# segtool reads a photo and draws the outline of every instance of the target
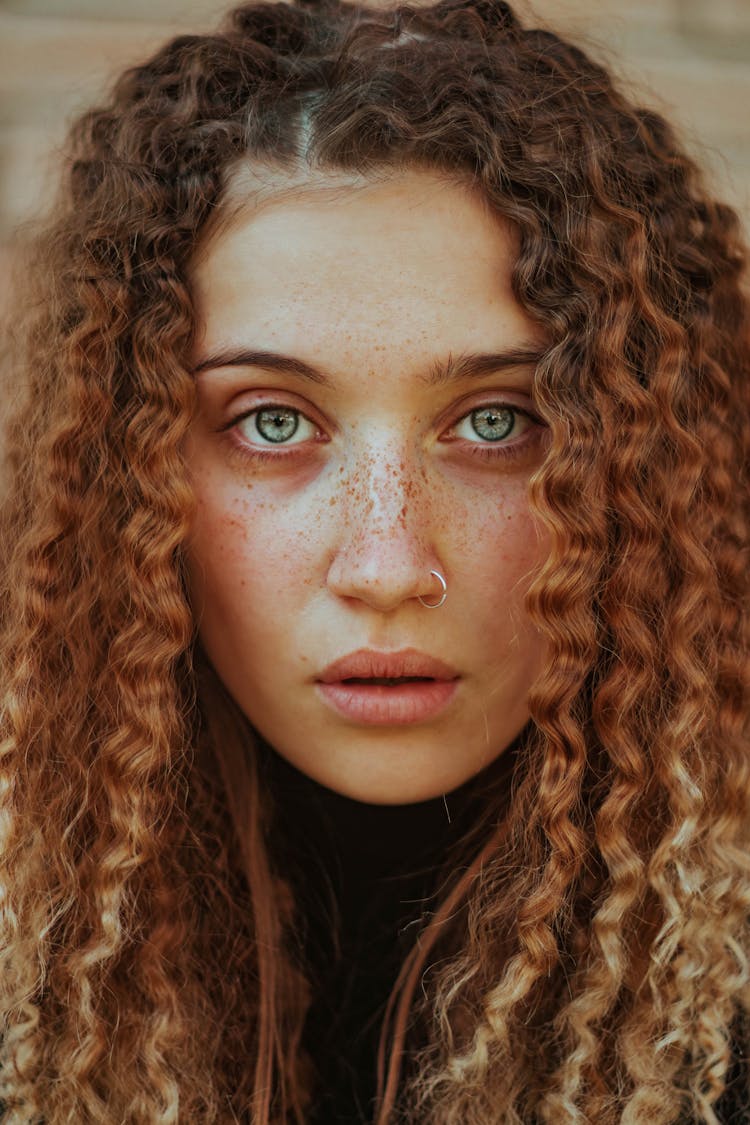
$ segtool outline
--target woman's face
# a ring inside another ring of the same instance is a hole
[[[328,788],[364,802],[398,804],[428,799],[462,785],[504,751],[528,722],[527,692],[543,666],[545,641],[524,612],[524,593],[547,551],[546,535],[532,517],[527,498],[529,477],[543,459],[546,429],[535,417],[531,390],[535,355],[543,350],[541,333],[516,302],[509,287],[514,237],[473,192],[420,170],[384,183],[277,200],[244,213],[209,243],[192,270],[198,325],[194,359],[200,407],[185,449],[198,501],[188,560],[191,595],[204,648],[226,687],[259,732],[293,765]],[[448,596],[439,608],[424,607],[439,600],[442,587],[431,571],[444,575]],[[498,358],[462,365],[468,357],[491,353]],[[355,653],[352,663],[331,667]]]

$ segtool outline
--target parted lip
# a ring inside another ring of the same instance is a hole
[[[327,666],[317,678],[318,682],[327,683],[335,683],[350,679],[418,677],[449,681],[457,679],[459,674],[454,668],[445,662],[415,649],[406,649],[394,652],[381,652],[362,648],[345,656]]]

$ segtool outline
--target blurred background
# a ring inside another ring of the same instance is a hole
[[[72,116],[101,97],[115,73],[140,61],[167,36],[212,29],[230,3],[218,0],[37,0],[0,0],[0,303],[6,291],[15,229],[42,208],[57,177],[57,154]],[[684,142],[708,170],[716,193],[742,211],[747,230],[750,226],[750,0],[517,0],[515,7],[526,19],[532,14],[554,29],[563,31],[612,67],[643,102],[662,110],[681,127]]]

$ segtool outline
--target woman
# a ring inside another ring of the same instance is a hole
[[[748,456],[750,421],[747,306],[740,290],[744,260],[736,215],[710,198],[662,118],[630,104],[601,67],[549,32],[522,26],[506,4],[461,0],[384,12],[324,2],[239,7],[216,36],[182,36],[119,80],[110,103],[77,122],[57,214],[37,244],[15,385],[25,390],[9,432],[3,603],[3,1097],[8,1122],[270,1122],[563,1123],[747,1121],[748,964]]]

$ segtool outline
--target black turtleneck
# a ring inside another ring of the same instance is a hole
[[[303,931],[300,937],[315,989],[302,1041],[319,1073],[319,1088],[312,1125],[370,1125],[376,1089],[376,1058],[385,1005],[403,961],[415,941],[417,924],[435,887],[436,877],[451,849],[477,821],[487,805],[487,786],[501,787],[511,774],[515,744],[480,774],[446,796],[399,806],[367,804],[341,795],[315,782],[267,748],[265,770],[277,807],[274,846],[293,882]],[[430,910],[438,904],[430,898]]]

